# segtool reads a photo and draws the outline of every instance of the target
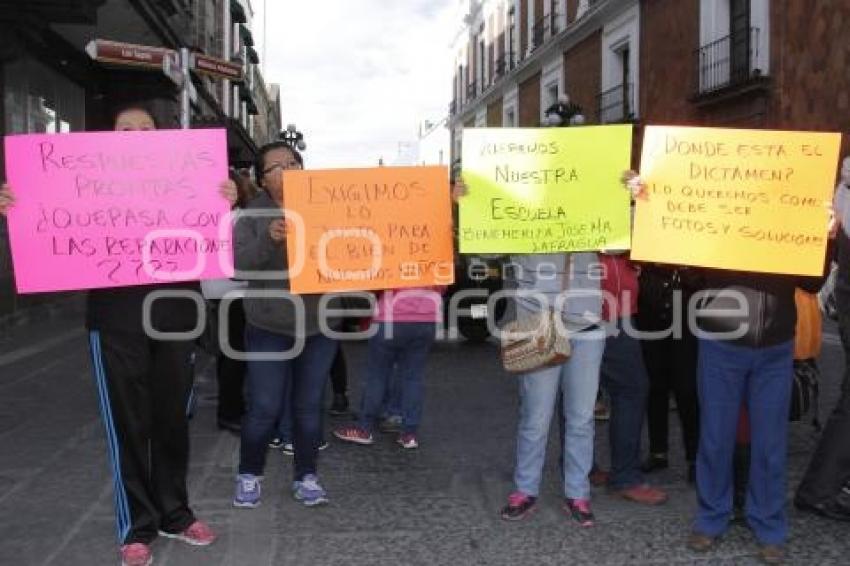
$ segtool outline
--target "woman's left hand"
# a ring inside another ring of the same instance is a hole
[[[238,193],[236,185],[234,181],[229,179],[222,182],[219,186],[219,194],[227,200],[232,208],[236,204],[238,197]]]
[[[646,197],[647,193],[647,189],[646,185],[642,180],[637,172],[633,170],[626,170],[621,177],[621,182],[630,193],[633,200],[635,200]]]
[[[826,205],[828,218],[827,227],[828,238],[832,239],[836,237],[838,230],[840,226],[840,222],[836,216],[835,211],[832,204],[828,202]]]

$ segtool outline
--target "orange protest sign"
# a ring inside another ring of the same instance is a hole
[[[832,200],[841,134],[827,133],[650,126],[646,128],[640,173],[649,188],[645,197],[637,202],[633,239],[632,258],[647,261],[756,272],[813,275],[821,275],[827,239],[828,205]]]
[[[291,292],[303,294],[337,291],[370,290],[451,284],[454,280],[452,218],[447,168],[443,167],[380,167],[369,169],[290,171],[284,173],[284,213],[291,228],[287,243]]]

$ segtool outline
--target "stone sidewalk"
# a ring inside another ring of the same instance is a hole
[[[305,509],[290,498],[291,458],[270,452],[263,506],[253,511],[230,507],[239,439],[214,427],[215,399],[209,359],[200,359],[198,381],[198,405],[192,425],[193,445],[190,486],[195,511],[218,531],[221,539],[211,547],[199,549],[160,539],[153,545],[157,565],[368,565],[667,564],[755,564],[751,534],[743,527],[735,526],[714,552],[698,557],[683,548],[695,502],[695,492],[685,483],[681,453],[673,453],[674,467],[650,478],[670,492],[670,502],[659,508],[645,508],[619,500],[598,489],[593,492],[598,525],[586,531],[575,527],[563,516],[553,433],[539,511],[527,522],[504,523],[497,513],[511,487],[517,400],[513,380],[499,370],[495,345],[449,342],[437,344],[428,367],[426,404],[420,450],[405,452],[395,445],[393,436],[384,436],[372,447],[344,445],[334,440],[320,458],[320,476],[332,500],[327,508]],[[111,482],[84,336],[78,319],[42,321],[19,329],[0,343],[0,506],[0,565],[117,565]],[[792,512],[791,564],[850,564],[850,531],[847,526]],[[794,488],[806,464],[815,439],[807,425],[792,424],[790,479]],[[824,415],[836,396],[842,353],[833,338],[824,347]],[[351,368],[352,400],[356,400],[365,349],[361,342],[345,345]],[[607,463],[607,425],[597,427],[599,461]],[[680,446],[675,414],[671,413],[674,448]]]

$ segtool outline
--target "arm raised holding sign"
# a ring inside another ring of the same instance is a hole
[[[237,220],[234,230],[235,252],[234,262],[238,270],[249,271],[269,269],[282,269],[285,256],[282,244],[285,242],[288,230],[286,220],[282,217],[274,218],[265,214],[261,216],[253,215]],[[282,142],[269,146],[261,153],[255,166],[258,186],[263,190],[247,207],[249,209],[279,210],[284,206],[282,171],[301,169],[303,162],[301,155]]]
[[[15,201],[14,196],[9,186],[5,183],[0,186],[0,214],[6,215],[9,209],[13,206]]]
[[[339,343],[323,332],[324,328],[334,328],[340,321],[324,309],[321,295],[296,295],[290,291],[290,274],[287,270],[287,250],[283,245],[287,231],[283,210],[283,171],[302,168],[303,161],[297,150],[284,140],[261,147],[255,166],[258,184],[264,190],[246,206],[247,214],[237,220],[234,231],[236,268],[256,272],[239,275],[249,280],[249,290],[244,300],[246,320],[246,351],[252,353],[247,362],[246,394],[252,400],[242,421],[240,454],[234,502],[238,507],[255,507],[260,501],[259,477],[263,476],[266,450],[283,403],[283,386],[287,379],[292,379],[300,406],[295,415],[295,446],[296,452],[295,497],[310,506],[327,503],[327,495],[317,481],[317,451],[320,443],[321,399]]]

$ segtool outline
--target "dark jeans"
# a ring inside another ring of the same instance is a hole
[[[726,531],[733,509],[733,456],[742,403],[748,408],[751,434],[751,462],[745,508],[747,521],[762,544],[783,544],[787,537],[786,497],[788,412],[792,379],[793,341],[766,348],[742,347],[718,341],[701,339],[699,343],[699,371],[700,435],[697,462],[698,509],[694,530],[709,536],[718,536]]]
[[[420,422],[424,397],[424,375],[427,358],[435,339],[436,327],[435,323],[396,322],[392,325],[392,337],[387,337],[388,323],[378,323],[378,332],[369,340],[368,361],[359,425],[370,431],[381,414],[389,380],[393,378],[393,372],[397,370],[402,390],[402,422],[403,432],[416,433]]]
[[[850,291],[837,290],[836,294],[838,309],[840,334],[845,356],[845,367],[840,397],[827,422],[804,477],[797,491],[796,498],[811,505],[822,505],[831,503],[836,497],[841,489],[850,479],[850,413]]]
[[[668,453],[669,419],[669,402],[671,389],[675,397],[678,413],[681,424],[686,458],[689,463],[696,460],[698,436],[697,367],[697,339],[686,329],[681,339],[667,338],[660,340],[646,340],[641,342],[644,360],[649,379],[648,417],[649,451],[653,454],[664,454]]]
[[[348,374],[347,366],[343,349],[339,348],[333,362],[330,373],[332,390],[335,395],[343,394],[343,395],[347,393]]]
[[[640,446],[649,384],[639,341],[622,330],[622,319],[617,321],[618,334],[607,338],[600,370],[600,386],[606,389],[610,398],[610,410],[609,433],[611,456],[611,474],[609,482],[614,489],[625,489],[641,484],[643,477],[640,467]]]
[[[235,360],[220,352],[217,357],[217,363],[218,401],[217,416],[219,420],[238,422],[244,413],[244,400],[243,396],[244,378],[246,369],[245,362],[241,360]],[[242,300],[236,300],[229,306],[228,331],[228,337],[231,347],[238,352],[244,351],[245,319],[243,304]],[[213,311],[217,317],[218,307]]]
[[[338,347],[337,341],[320,334],[306,337],[303,349],[295,358],[283,361],[247,361],[247,411],[242,425],[239,473],[258,475],[263,475],[267,446],[274,433],[284,402],[284,394],[287,384],[291,382],[294,411],[294,450],[295,480],[299,481],[307,474],[315,474],[318,448],[321,432],[322,396],[332,361]],[[266,331],[253,326],[249,323],[246,329],[246,346],[248,352],[283,352],[292,348],[295,338]]]
[[[284,391],[284,401],[278,421],[275,435],[286,444],[292,442],[294,425],[294,415],[291,381]],[[334,394],[345,394],[347,389],[347,366],[343,348],[339,347],[333,361],[330,372],[331,387]],[[324,417],[321,424],[320,437],[323,443],[324,435]],[[322,407],[325,407],[324,396],[322,402]]]

